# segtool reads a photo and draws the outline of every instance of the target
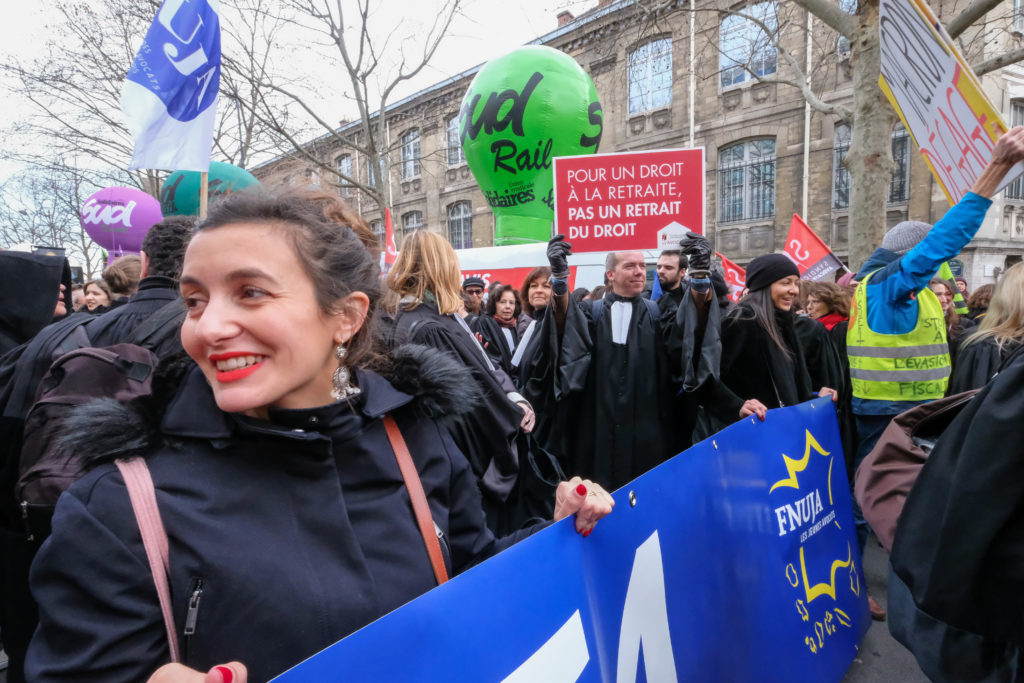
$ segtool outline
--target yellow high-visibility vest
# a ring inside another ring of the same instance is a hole
[[[887,334],[875,332],[868,327],[866,290],[870,275],[858,285],[854,299],[847,334],[847,344],[853,396],[862,399],[889,401],[922,401],[940,398],[945,394],[951,370],[945,319],[940,301],[930,289],[924,288],[917,295],[919,313],[915,328],[904,334]]]

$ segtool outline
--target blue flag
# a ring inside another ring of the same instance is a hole
[[[658,278],[656,274],[653,280],[650,300],[654,301],[658,301],[663,292]]]
[[[221,66],[221,46],[218,10],[219,0],[164,0],[128,72],[122,92],[121,105],[134,139],[133,156],[129,167],[208,172],[210,160]]]

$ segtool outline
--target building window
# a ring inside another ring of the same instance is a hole
[[[446,123],[447,155],[447,163],[449,167],[455,167],[465,163],[465,155],[460,141],[459,122],[459,117],[456,115],[449,118]]]
[[[1024,125],[1024,100],[1015,100],[1011,101],[1010,116],[1010,126]],[[1006,199],[1019,200],[1024,200],[1024,175],[1013,181],[1006,189],[1005,193]],[[1022,0],[1015,0],[1015,11],[1020,4]],[[1015,17],[1020,15],[1015,13]]]
[[[407,235],[424,227],[422,212],[418,211],[412,211],[402,215],[402,242]],[[396,244],[396,248],[401,248],[401,244]]]
[[[741,12],[744,16],[730,14],[723,18],[720,27],[720,79],[722,88],[738,84],[757,76],[772,74],[776,72],[777,58],[774,36],[778,29],[776,2],[763,2],[746,7]],[[766,33],[750,16],[764,24],[772,35]]]
[[[367,186],[371,188],[376,189],[378,186],[377,177],[378,179],[378,170],[376,166],[370,158],[367,158],[366,163]]]
[[[633,50],[628,57],[628,111],[631,115],[671,105],[672,97],[672,38],[664,38],[651,41]]]
[[[832,209],[849,209],[850,193],[850,174],[844,163],[845,158],[849,150],[851,142],[851,127],[846,124],[841,124],[835,127],[834,136],[834,146],[833,161],[834,165],[833,176],[833,200]]]
[[[339,177],[340,194],[347,197],[351,195],[353,186],[350,181],[352,177],[352,159],[351,155],[346,154],[337,158],[336,163],[336,171]]]
[[[473,248],[472,226],[472,209],[469,201],[460,201],[451,205],[448,210],[449,240],[455,249]]]
[[[406,180],[419,176],[420,172],[420,134],[418,129],[412,129],[401,136],[401,177]]]
[[[892,152],[894,163],[894,169],[890,184],[889,197],[889,203],[904,203],[908,201],[909,193],[910,151],[910,143],[908,133],[902,124],[898,124],[892,134]]]
[[[721,149],[719,153],[718,183],[719,187],[719,221],[724,223],[768,218],[774,216],[775,202],[775,141],[771,139],[759,139],[737,144]]]
[[[1013,29],[1020,32],[1024,32],[1024,0],[1014,0],[1013,7]]]
[[[379,244],[383,246],[385,242],[385,232],[383,220],[377,219],[370,222],[370,227],[372,232],[376,237]]]

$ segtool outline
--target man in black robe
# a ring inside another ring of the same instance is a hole
[[[678,452],[672,446],[673,400],[680,386],[672,380],[657,304],[641,297],[646,281],[646,268],[642,252],[611,253],[605,263],[610,291],[603,300],[575,302],[568,296],[567,278],[570,247],[560,235],[550,241],[548,255],[552,270],[553,297],[536,334],[538,340],[527,367],[520,369],[525,394],[543,419],[536,434],[540,444],[558,457],[566,471],[595,480],[611,490],[620,487]]]

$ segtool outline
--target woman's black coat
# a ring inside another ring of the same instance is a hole
[[[947,396],[982,387],[995,377],[1007,359],[1022,345],[1018,342],[1006,342],[1001,352],[994,339],[990,337],[966,346],[961,342],[956,363],[953,369],[947,393]]]
[[[485,350],[494,365],[501,368],[514,381],[517,375],[516,370],[512,365],[512,359],[516,350],[510,347],[501,326],[490,315],[481,315],[476,318],[470,326],[473,331],[481,335],[485,343]],[[519,335],[515,327],[511,331],[514,342],[518,345],[519,341]]]
[[[465,370],[435,351],[409,347],[396,355],[395,386],[372,372],[355,372],[362,392],[351,404],[337,403],[312,410],[272,410],[270,422],[220,412],[201,372],[192,368],[158,424],[149,422],[148,411],[138,412],[111,400],[92,404],[67,427],[77,450],[101,458],[146,455],[170,547],[170,580],[175,620],[184,663],[203,672],[223,661],[240,660],[248,667],[250,681],[265,681],[431,588],[435,580],[398,466],[379,417],[389,412],[396,418],[417,467],[436,524],[444,535],[450,568],[457,572],[503,548],[526,533],[497,541],[486,527],[475,478],[442,424],[447,415],[461,413],[469,379]],[[161,614],[150,570],[121,475],[112,464],[102,464],[75,483],[59,501],[51,535],[33,564],[32,587],[40,607],[40,626],[30,648],[26,671],[32,681],[143,681],[170,657]],[[190,597],[199,597],[194,636],[183,633]]]
[[[794,329],[794,316],[790,313],[775,310],[775,320],[790,353],[788,357],[769,336],[767,332],[756,320],[750,307],[741,303],[727,316],[722,325],[722,347],[720,388],[711,407],[714,413],[722,422],[729,423],[735,421],[744,402],[749,399],[756,399],[769,408],[797,404],[815,397],[801,347]]]
[[[465,330],[453,316],[439,314],[435,304],[421,303],[411,310],[399,310],[394,319],[394,344],[412,343],[438,349],[467,368],[475,381],[471,383],[479,400],[467,402],[469,408],[449,423],[449,429],[457,446],[469,461],[484,491],[493,503],[506,501],[514,486],[519,465],[515,440],[524,414],[522,409],[507,396],[516,391],[509,377],[499,368],[495,368],[471,332]]]

